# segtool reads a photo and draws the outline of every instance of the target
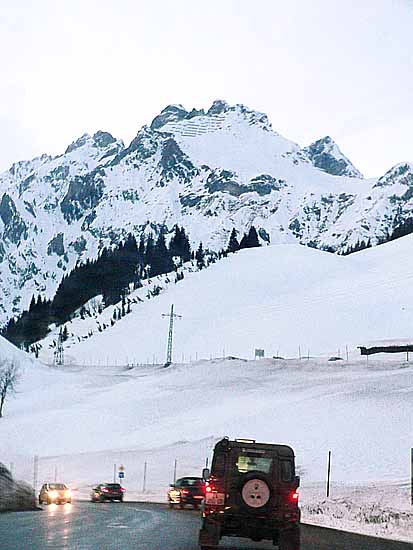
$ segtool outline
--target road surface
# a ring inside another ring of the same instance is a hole
[[[40,511],[0,514],[0,550],[41,550],[46,549],[65,550],[198,550],[197,539],[200,521],[199,512],[188,510],[170,510],[165,506],[153,504],[76,502],[72,505],[55,505],[45,506]],[[355,535],[333,530],[303,525],[303,535],[302,550],[413,550],[413,544],[394,542]],[[223,538],[219,548],[230,550],[255,550],[276,549],[269,542],[255,543],[242,539]]]

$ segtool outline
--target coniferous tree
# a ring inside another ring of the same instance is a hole
[[[174,265],[170,254],[168,249],[166,245],[165,236],[162,230],[156,242],[153,252],[153,255],[150,270],[150,275],[151,277],[170,272],[174,270]]]
[[[174,230],[174,234],[171,239],[169,243],[169,252],[171,257],[181,256],[181,231],[178,225],[175,225]]]
[[[144,258],[144,266],[150,266],[152,262],[154,251],[154,240],[152,234],[150,234],[147,239],[146,244]]]
[[[181,231],[181,256],[183,260],[184,263],[190,261],[191,257],[191,249],[190,242],[188,236],[187,236],[184,228],[182,226]]]
[[[251,227],[248,234],[248,238],[249,248],[260,247],[260,245],[258,235],[256,230],[254,226],[251,226]]]
[[[249,248],[259,247],[260,246],[257,232],[254,226],[251,226],[251,227],[248,233],[244,234],[243,238],[241,240],[239,247],[240,249]]]
[[[203,269],[205,266],[205,254],[203,248],[202,241],[199,246],[195,255],[195,258],[197,262],[197,265],[198,269]]]
[[[240,249],[240,245],[237,239],[237,232],[235,228],[234,227],[231,233],[228,245],[227,250],[229,253],[233,253],[239,250]]]

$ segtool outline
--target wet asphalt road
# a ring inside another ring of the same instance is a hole
[[[5,513],[0,515],[0,550],[40,550],[44,549],[67,550],[198,550],[197,539],[200,522],[199,513],[188,510],[168,510],[166,506],[152,504],[116,503],[95,503],[77,502],[72,505],[57,506],[59,505],[44,506],[42,511],[14,513]],[[413,544],[400,543],[360,536],[332,530],[308,526],[303,526],[303,535],[302,550],[413,550]],[[255,550],[276,549],[269,542],[255,543],[241,539],[223,538],[219,548],[230,550]]]

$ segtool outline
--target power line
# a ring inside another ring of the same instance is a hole
[[[162,314],[162,317],[170,317],[168,336],[167,353],[165,366],[168,366],[172,364],[173,339],[173,331],[174,319],[177,318],[182,318],[182,316],[174,313],[174,306],[173,303],[171,306],[171,310],[169,314]]]

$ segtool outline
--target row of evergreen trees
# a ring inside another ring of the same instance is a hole
[[[241,249],[259,247],[260,245],[257,232],[254,226],[251,226],[250,230],[244,234],[240,242],[238,242],[237,235],[237,231],[233,227],[230,237],[227,249],[227,252],[232,253],[237,251]]]
[[[191,260],[196,261],[197,269],[202,269],[209,263],[239,249],[260,246],[257,233],[253,225],[238,244],[236,229],[232,230],[227,249],[221,251],[216,254],[205,249],[201,243],[196,251],[191,250],[190,242],[184,228],[176,225],[168,245],[166,241],[165,231],[161,231],[156,239],[150,234],[146,238],[142,235],[138,243],[133,235],[129,234],[125,241],[111,249],[104,248],[97,259],[78,264],[68,275],[64,276],[52,300],[33,296],[28,310],[15,319],[11,319],[1,334],[14,344],[27,347],[46,336],[51,324],[61,325],[71,319],[78,309],[83,318],[85,314],[84,304],[96,296],[103,295],[103,307],[120,302],[125,303],[125,297],[131,289],[141,287],[141,280],[174,271],[182,264]]]
[[[387,233],[376,241],[378,245],[383,244],[387,242],[395,240],[402,237],[413,233],[413,219],[409,218],[396,225],[391,232],[387,231]],[[366,241],[362,240],[358,240],[354,245],[348,247],[341,255],[348,255],[362,250],[368,248],[372,246],[370,238]]]
[[[371,242],[370,238],[367,242],[363,240],[359,240],[353,245],[352,246],[348,246],[346,250],[341,253],[341,255],[349,255],[353,253],[358,252],[367,248],[368,248],[372,247]]]
[[[130,233],[124,242],[111,249],[104,248],[97,259],[78,264],[68,275],[64,276],[53,299],[49,300],[33,296],[28,310],[15,319],[11,319],[2,331],[2,335],[15,344],[27,347],[46,336],[51,324],[61,325],[73,317],[74,312],[95,296],[102,295],[105,306],[117,303],[128,293],[131,287],[138,288],[141,284],[141,280],[173,271],[179,265],[192,259],[196,259],[199,268],[205,265],[205,253],[201,243],[196,253],[192,253],[189,239],[184,228],[176,226],[168,247],[162,230],[156,240],[150,234],[146,239],[143,235],[138,244],[134,236]]]

